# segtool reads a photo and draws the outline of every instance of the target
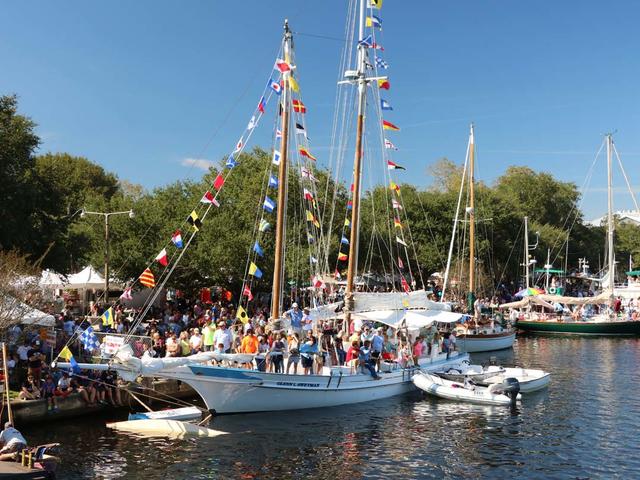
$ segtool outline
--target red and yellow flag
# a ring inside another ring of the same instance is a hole
[[[140,276],[139,279],[141,284],[149,288],[154,288],[155,286],[155,280],[154,276],[152,272],[149,268],[146,268]]]
[[[398,131],[401,129],[390,122],[383,120],[383,129],[386,130]]]
[[[309,150],[304,147],[300,147],[299,149],[299,153],[303,156],[304,156],[310,159],[311,160],[315,161],[318,159],[311,154]]]

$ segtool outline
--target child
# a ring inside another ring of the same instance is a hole
[[[47,401],[47,411],[55,412],[58,410],[55,398],[55,394],[56,386],[51,375],[47,375],[45,382],[42,389],[43,396]]]

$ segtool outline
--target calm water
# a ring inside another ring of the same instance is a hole
[[[516,412],[508,408],[474,406],[409,395],[361,405],[286,413],[239,415],[216,418],[214,427],[234,434],[214,439],[190,440],[141,440],[108,431],[103,425],[110,417],[88,417],[68,423],[59,422],[23,429],[31,443],[60,441],[64,446],[59,475],[60,479],[99,479],[132,478],[177,480],[215,478],[273,479],[308,478],[318,479],[463,478],[640,478],[640,457],[637,451],[640,438],[640,339],[529,337],[519,338],[513,350],[474,355],[474,361],[485,362],[494,354],[503,365],[519,365],[551,371],[553,375],[550,389],[526,396]]]

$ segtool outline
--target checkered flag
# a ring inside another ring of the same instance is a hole
[[[81,334],[80,339],[84,348],[87,350],[92,351],[99,348],[100,344],[94,332],[93,328],[90,326]]]
[[[389,64],[381,58],[380,57],[376,57],[375,59],[375,63],[378,68],[387,69],[389,68]]]

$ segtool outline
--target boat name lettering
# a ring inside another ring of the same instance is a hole
[[[287,382],[281,381],[276,383],[277,385],[282,386],[287,386],[306,387],[310,387],[315,388],[319,387],[320,383],[307,383]]]

